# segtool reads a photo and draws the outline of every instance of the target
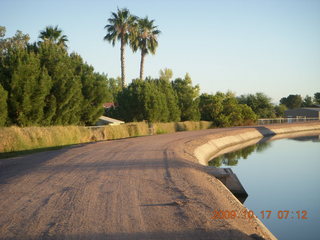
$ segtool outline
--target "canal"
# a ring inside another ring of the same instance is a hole
[[[314,135],[271,141],[265,138],[260,140],[257,144],[244,148],[240,150],[222,155],[210,161],[208,165],[219,167],[230,167],[239,179],[249,195],[243,204],[249,209],[261,220],[278,239],[320,239],[320,135]]]

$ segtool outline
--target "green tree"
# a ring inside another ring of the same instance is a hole
[[[2,26],[0,26],[0,57],[2,57],[2,58],[8,54],[8,51],[11,50],[25,48],[27,48],[28,42],[30,39],[29,35],[28,34],[24,34],[20,31],[18,30],[13,37],[9,38],[4,38],[4,37],[6,33],[6,28]]]
[[[128,87],[124,88],[121,92],[118,93],[117,98],[117,103],[118,107],[110,112],[110,116],[121,119],[127,122],[147,120],[146,117],[144,99],[144,92],[145,84],[142,80],[136,79],[131,82]]]
[[[112,17],[108,19],[108,23],[110,23],[105,26],[106,31],[107,29],[107,34],[105,35],[104,40],[111,42],[114,47],[116,41],[119,40],[121,45],[120,46],[121,56],[120,61],[121,59],[121,68],[122,88],[126,87],[125,86],[125,45],[129,43],[130,38],[132,39],[133,30],[135,27],[136,21],[136,17],[130,14],[129,10],[125,8],[121,9],[118,9],[117,13],[112,12]]]
[[[242,95],[238,98],[238,102],[241,104],[245,104],[249,106],[258,116],[260,118],[270,118],[275,117],[274,107],[272,103],[271,102],[271,98],[270,98],[266,95],[263,93],[259,92],[255,94]]]
[[[234,94],[230,92],[226,93],[217,92],[215,95],[203,94],[200,97],[200,102],[199,106],[201,114],[201,120],[212,121],[214,126],[220,127],[224,127],[242,125],[246,125],[254,123],[257,118],[256,114],[252,110],[248,105],[244,104],[239,104]]]
[[[1,84],[0,85],[0,127],[5,125],[6,123],[8,114],[7,109],[7,98],[8,94],[6,90],[3,88]]]
[[[173,89],[175,90],[178,100],[178,105],[181,112],[181,120],[184,121],[198,121],[200,120],[199,103],[199,92],[200,90],[198,85],[194,86],[192,86],[192,81],[189,75],[190,74],[186,74],[184,79],[179,78],[175,79],[172,83]]]
[[[165,92],[161,91],[161,85],[158,84],[157,80],[156,80],[148,79],[150,80],[146,80],[145,84],[144,93],[144,102],[146,117],[144,118],[151,122],[167,122],[169,118],[170,113],[168,108],[166,96]]]
[[[51,81],[46,69],[42,67],[39,59],[36,53],[28,51],[28,44],[29,36],[24,34],[20,31],[17,31],[14,37],[3,39],[5,27],[3,28],[2,39],[1,37],[0,66],[0,83],[8,93],[8,100],[7,98],[8,108],[8,124],[17,124],[21,126],[38,125],[41,123],[43,116],[43,107],[45,104],[45,99],[49,92]]]
[[[169,82],[172,78],[173,77],[173,73],[171,69],[166,68],[164,69],[159,71],[159,76],[161,80],[164,80]]]
[[[214,121],[221,113],[223,109],[222,101],[224,96],[221,96],[220,92],[215,95],[204,93],[205,94],[201,94],[200,97],[199,107],[201,115],[201,120],[208,121]]]
[[[0,60],[1,122],[2,125],[4,120],[8,125],[15,124],[20,126],[45,125],[93,124],[103,113],[102,103],[112,94],[108,91],[107,78],[106,76],[96,73],[92,67],[83,62],[82,58],[74,52],[70,56],[66,49],[62,45],[50,40],[46,40],[37,44],[30,45],[28,41],[29,37],[18,30],[14,37],[10,38],[4,38],[5,29],[3,26],[0,30]],[[8,104],[6,114],[3,108]]]
[[[78,54],[74,53],[70,55],[72,62],[75,76],[79,76],[81,81],[81,92],[83,97],[81,105],[80,122],[81,124],[90,125],[94,125],[97,121],[99,117],[103,115],[104,111],[102,106],[103,104],[111,94],[108,90],[106,85],[107,77],[94,72],[93,67],[86,64]]]
[[[128,122],[146,120],[152,122],[158,122],[179,121],[181,112],[178,105],[178,101],[176,93],[173,88],[171,83],[167,80],[163,79],[151,79],[149,78],[144,81],[140,79],[133,80],[131,84],[121,92],[119,92],[116,101],[118,106],[115,110],[111,110],[107,115],[122,119]]]
[[[280,104],[282,104],[286,105],[289,109],[300,108],[302,104],[303,101],[301,95],[295,94],[297,95],[292,95],[292,94],[287,97],[284,97],[280,99]]]
[[[110,95],[107,96],[107,100],[105,101],[112,102],[116,101],[116,98],[119,92],[122,91],[122,82],[120,77],[114,78],[109,78],[105,75],[101,74],[99,74],[105,78],[106,84],[108,90]]]
[[[132,38],[131,44],[133,51],[137,51],[139,48],[141,52],[140,73],[140,79],[144,80],[144,64],[145,56],[150,53],[155,54],[158,43],[157,39],[160,32],[154,24],[154,20],[150,20],[146,17],[142,19],[138,19],[137,23],[138,23],[133,35],[133,40]]]
[[[301,107],[312,107],[314,105],[312,97],[308,95],[307,94],[303,100],[302,105],[301,103]]]
[[[8,112],[11,122],[12,123],[21,126],[39,125],[43,118],[43,109],[45,105],[45,99],[49,92],[51,85],[51,80],[45,68],[41,68],[39,57],[33,53],[28,53],[24,48],[17,51],[9,51],[12,55],[7,57],[14,60],[7,74],[8,77],[6,87],[7,90],[10,94],[8,100]]]
[[[284,117],[284,114],[287,109],[286,105],[282,104],[278,104],[280,105],[275,106],[275,113],[277,117]]]
[[[254,112],[248,105],[244,104],[239,104],[240,109],[241,107],[242,120],[241,125],[250,125],[255,123],[258,118],[258,117]]]
[[[117,117],[128,122],[146,120],[150,122],[157,122],[180,121],[180,112],[177,101],[177,98],[170,82],[160,79],[151,79],[149,78],[144,81],[140,79],[133,80],[131,84],[121,92],[120,91],[117,97],[117,101],[118,107],[110,112],[110,116]]]
[[[68,40],[67,36],[62,34],[62,30],[57,27],[59,26],[52,27],[54,26],[47,26],[44,30],[40,32],[39,38],[43,40],[44,41],[49,41],[60,46],[62,46],[65,48],[67,48],[67,46],[66,42],[68,42]]]
[[[51,98],[48,100],[51,108],[46,108],[49,112],[45,114],[52,117],[51,119],[47,119],[47,124],[59,125],[80,124],[81,104],[83,100],[83,96],[81,93],[82,85],[80,76],[75,74],[75,66],[73,60],[68,55],[67,51],[59,46],[50,42],[44,42],[40,47],[39,51],[42,64],[48,71],[49,76],[52,78],[53,84],[50,92]],[[55,103],[55,107],[51,105]],[[55,109],[54,113],[51,112]]]
[[[318,92],[314,94],[314,101],[316,104],[320,104],[320,92]]]
[[[167,119],[162,120],[164,121],[171,122],[176,122],[180,121],[181,112],[178,105],[178,98],[176,93],[173,88],[171,83],[169,81],[161,79],[160,79],[157,81],[160,86],[160,92],[164,94],[165,94],[166,101],[166,105],[169,114]]]

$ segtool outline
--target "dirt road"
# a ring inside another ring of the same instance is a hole
[[[0,160],[0,239],[191,239],[270,239],[264,233],[262,228],[253,221],[245,218],[233,219],[212,219],[214,210],[243,210],[242,205],[235,201],[217,179],[205,173],[204,166],[199,165],[193,156],[185,151],[185,145],[192,140],[212,134],[226,135],[236,130],[230,128],[188,132],[135,138],[80,145],[59,150],[39,153],[16,158]]]

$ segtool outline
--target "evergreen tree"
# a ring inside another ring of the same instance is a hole
[[[199,92],[200,90],[198,85],[194,86],[192,86],[192,81],[188,73],[185,77],[184,79],[179,78],[175,79],[172,83],[173,88],[175,91],[177,95],[179,108],[181,112],[181,120],[183,121],[187,121],[191,120],[196,121],[200,120],[199,103]]]
[[[76,54],[68,54],[65,47],[62,43],[66,38],[60,39],[48,39],[45,37],[43,42],[28,44],[29,37],[18,30],[14,37],[10,38],[4,38],[5,31],[5,27],[0,27],[0,80],[2,96],[1,101],[8,103],[6,114],[2,107],[7,106],[3,103],[1,107],[2,114],[1,125],[5,120],[9,124],[15,124],[20,126],[43,125],[93,124],[103,112],[102,104],[111,93],[107,91],[106,77],[94,72],[93,68],[84,63],[80,56]]]
[[[180,121],[181,112],[178,105],[178,99],[176,93],[173,88],[171,83],[167,80],[161,79],[161,78],[156,82],[158,83],[160,92],[165,94],[166,103],[165,104],[168,110],[168,115],[166,119],[163,120],[165,121],[172,122],[176,122]]]
[[[83,98],[81,105],[81,111],[80,122],[87,125],[93,125],[103,113],[104,111],[102,104],[106,101],[106,97],[110,94],[107,88],[106,82],[107,78],[99,74],[94,73],[94,68],[84,63],[81,57],[74,53],[70,55],[72,62],[75,76],[79,76],[81,80],[81,90]]]
[[[34,53],[29,53],[23,50],[22,50],[16,67],[12,74],[10,89],[9,108],[9,112],[12,122],[20,126],[28,126],[41,124],[43,117],[43,111],[45,104],[45,99],[49,93],[51,85],[51,79],[48,75],[46,69],[42,69],[40,66],[40,61]]]
[[[121,119],[127,122],[147,120],[146,117],[145,106],[144,102],[145,100],[144,93],[145,87],[145,83],[141,80],[137,79],[132,81],[132,82],[128,87],[123,89],[123,91],[118,94],[117,98],[117,102],[118,106],[116,110],[111,113],[111,116],[120,118]]]
[[[117,117],[126,121],[139,121],[146,120],[150,122],[159,122],[178,121],[180,116],[180,111],[177,104],[177,98],[171,85],[168,81],[156,79],[146,79],[144,82],[140,79],[135,79],[129,86],[119,93],[117,99],[118,106],[115,111],[111,111],[110,116]]]
[[[9,123],[24,126],[37,125],[41,123],[43,116],[44,99],[48,94],[51,80],[46,71],[46,69],[41,68],[39,59],[34,52],[28,53],[26,46],[21,45],[20,37],[15,36],[17,42],[12,39],[6,40],[7,42],[11,42],[2,53],[2,56],[0,60],[0,78],[1,83],[9,94],[8,97],[8,107]]]
[[[54,99],[52,96],[49,102],[50,105],[55,103],[57,104],[46,110],[55,109],[55,113],[53,115],[51,120],[51,124],[56,125],[80,124],[81,106],[83,98],[81,91],[82,86],[80,76],[74,74],[74,64],[64,48],[60,45],[56,45],[50,42],[43,42],[40,46],[40,54],[42,63],[48,70],[48,74],[51,76],[53,83],[50,94],[54,96]],[[46,114],[49,116],[50,114]]]

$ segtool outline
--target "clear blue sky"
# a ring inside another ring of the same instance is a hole
[[[32,41],[36,41],[40,31],[48,25],[58,25],[69,38],[69,51],[74,51],[78,53],[99,72],[104,72],[113,77],[120,76],[120,45],[118,44],[113,48],[110,44],[102,40],[105,34],[104,28],[111,13],[118,8],[127,7],[135,15],[142,17],[147,15],[155,21],[162,33],[159,39],[159,46],[155,56],[147,56],[144,73],[148,76],[157,77],[159,70],[166,67],[172,69],[175,77],[183,77],[187,71],[191,76],[195,84],[199,84],[202,92],[212,93],[230,90],[238,95],[261,91],[272,97],[276,104],[280,98],[292,94],[312,95],[320,89],[320,0],[241,0],[235,1],[223,0],[219,1],[207,0],[188,1],[176,0],[172,1],[168,0],[133,0],[129,1],[90,0],[86,1],[76,0],[0,0],[0,25],[7,27],[7,36],[12,36],[18,29],[30,35]],[[140,54],[135,54],[127,47],[126,61],[128,82],[139,75]]]

